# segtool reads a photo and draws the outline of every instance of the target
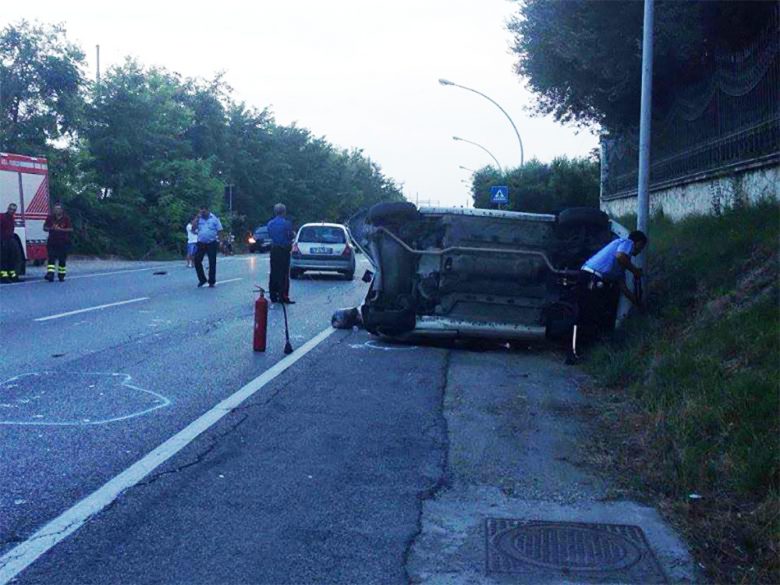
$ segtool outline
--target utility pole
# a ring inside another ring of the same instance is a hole
[[[642,77],[638,175],[637,202],[637,228],[647,234],[648,222],[650,208],[649,203],[649,184],[651,137],[653,50],[653,36],[654,0],[644,0],[643,46],[642,51]],[[643,253],[637,259],[638,266],[643,267],[645,254]]]
[[[98,43],[96,46],[96,81],[97,85],[99,85],[101,80],[100,75],[100,46]]]

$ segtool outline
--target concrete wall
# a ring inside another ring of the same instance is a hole
[[[737,173],[652,191],[650,197],[651,214],[661,209],[666,217],[677,220],[689,215],[700,214],[718,214],[729,208],[742,205],[750,205],[766,199],[780,201],[780,165],[775,165],[742,171]],[[613,218],[636,213],[636,193],[624,198],[601,201],[601,208]]]

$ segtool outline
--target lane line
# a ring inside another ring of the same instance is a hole
[[[90,307],[44,317],[33,319],[37,322],[42,322],[92,311],[101,310],[111,307],[129,304],[149,300],[151,297],[141,297],[132,299]]]
[[[159,466],[167,461],[237,407],[296,363],[337,330],[328,327],[291,354],[283,359],[225,399],[88,496],[45,525],[23,542],[16,546],[0,558],[0,585],[6,585],[37,559],[80,528],[93,516],[105,509],[126,490],[136,485]]]
[[[225,280],[218,281],[216,282],[216,286],[220,286],[219,285],[243,280],[243,277],[240,277],[236,278]]]
[[[72,275],[67,278],[68,281],[78,279],[90,278],[114,275],[147,271],[166,269],[168,270],[183,269],[187,270],[186,266],[171,266],[167,264],[163,264],[157,266],[145,268],[121,270],[105,272],[100,272],[81,275]],[[3,287],[2,290],[10,290],[21,285],[37,284],[46,282],[42,277],[38,278],[37,276],[32,280],[24,280],[9,287]],[[236,256],[238,257],[223,258],[219,260],[219,263],[243,260],[254,257],[250,256]]]

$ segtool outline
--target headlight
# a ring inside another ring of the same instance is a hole
[[[256,242],[255,238],[251,236],[250,236],[247,241],[250,244],[255,244]]]

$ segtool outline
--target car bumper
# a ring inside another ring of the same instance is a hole
[[[291,260],[291,269],[304,270],[326,271],[355,272],[355,263],[354,259],[315,259],[303,257],[297,258],[293,257]]]

